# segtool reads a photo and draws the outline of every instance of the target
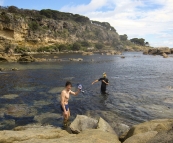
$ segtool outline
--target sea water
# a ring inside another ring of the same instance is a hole
[[[60,108],[60,94],[64,87],[66,81],[71,81],[73,86],[72,90],[76,91],[77,84],[82,84],[84,93],[81,93],[77,96],[70,96],[69,105],[71,113],[71,121],[75,118],[77,114],[91,116],[89,117],[97,118],[102,117],[114,127],[115,123],[120,122],[128,125],[132,125],[153,119],[168,118],[173,118],[173,65],[173,57],[165,58],[161,56],[144,55],[140,52],[127,52],[122,55],[126,57],[121,59],[121,55],[113,55],[109,56],[105,55],[95,54],[91,56],[83,56],[80,54],[60,54],[56,55],[56,58],[61,59],[47,62],[23,63],[0,63],[0,67],[7,69],[16,68],[20,70],[14,71],[6,70],[0,73],[0,123],[0,129],[10,129],[15,126],[35,123],[44,124],[51,124],[55,126],[61,126],[62,122],[62,114]],[[109,84],[107,88],[108,95],[100,95],[100,82],[93,84],[95,85],[90,84],[95,80],[101,78],[103,72],[106,72],[109,80]],[[36,55],[39,57],[52,59],[55,55]],[[84,60],[79,62],[69,61],[69,58],[81,58]],[[8,121],[14,121],[14,126],[9,126]],[[26,120],[25,116],[32,120]]]

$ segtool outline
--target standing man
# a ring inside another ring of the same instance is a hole
[[[71,91],[72,86],[71,82],[67,81],[65,85],[65,89],[63,91],[62,89],[61,96],[61,110],[63,113],[64,120],[63,123],[66,128],[68,121],[68,120],[70,116],[70,110],[68,105],[69,97],[70,99],[70,94],[75,95],[75,96],[79,94],[79,93],[82,88],[82,86],[78,86],[78,90],[75,92]]]
[[[109,81],[108,81],[106,73],[104,71],[103,76],[103,77],[99,79],[94,81],[93,83],[92,81],[92,85],[97,82],[100,81],[101,81],[101,92],[102,94],[106,94],[106,87],[109,83]]]

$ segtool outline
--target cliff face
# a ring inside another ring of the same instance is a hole
[[[0,47],[1,51],[5,49],[3,48],[8,44],[15,46],[28,48],[32,49],[36,49],[40,47],[50,46],[56,44],[61,44],[66,43],[71,44],[77,41],[86,41],[92,44],[98,43],[102,43],[110,47],[115,47],[119,44],[120,40],[119,41],[119,36],[116,31],[113,27],[111,27],[109,23],[93,21],[90,20],[86,17],[78,15],[74,15],[70,13],[63,13],[56,11],[49,10],[35,11],[27,10],[28,13],[26,15],[26,10],[22,10],[15,8],[19,11],[10,11],[8,7],[0,10]],[[50,18],[46,14],[51,11],[56,17]]]

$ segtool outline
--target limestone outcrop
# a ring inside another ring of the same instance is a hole
[[[173,53],[172,49],[171,49],[167,47],[161,47],[159,48],[153,48],[143,51],[144,56],[145,55],[149,54],[150,55],[162,55],[165,59],[167,56],[165,55],[170,54],[172,54]]]

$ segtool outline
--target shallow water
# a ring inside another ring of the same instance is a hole
[[[30,123],[51,124],[55,126],[61,126],[62,121],[62,117],[59,105],[59,97],[60,93],[63,88],[66,81],[71,80],[74,87],[73,90],[75,90],[78,83],[83,85],[84,94],[81,93],[77,96],[71,96],[69,103],[72,117],[71,120],[73,120],[77,114],[82,114],[97,118],[102,117],[114,127],[118,121],[125,124],[130,125],[153,119],[164,118],[173,118],[173,72],[173,59],[172,57],[165,59],[160,56],[156,56],[142,55],[142,53],[130,52],[132,53],[124,53],[125,58],[123,59],[119,56],[109,56],[96,54],[92,56],[83,56],[79,54],[66,54],[56,55],[59,59],[63,59],[63,62],[53,61],[55,62],[32,63],[0,63],[0,67],[9,68],[18,68],[20,71],[8,71],[0,72],[0,77],[1,81],[0,86],[1,91],[0,98],[0,129],[12,129],[14,126],[23,125]],[[109,95],[100,95],[100,82],[93,85],[90,85],[94,80],[100,78],[103,72],[107,73],[110,84],[107,88]],[[85,60],[81,62],[69,62],[67,58],[82,58]],[[41,55],[47,58],[52,58],[54,55]],[[8,125],[10,121],[11,126]]]

